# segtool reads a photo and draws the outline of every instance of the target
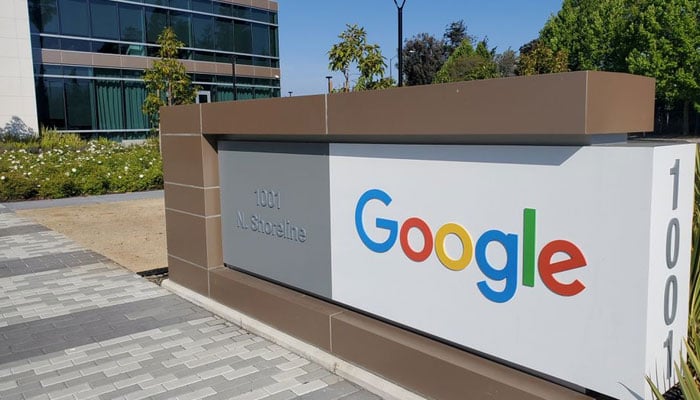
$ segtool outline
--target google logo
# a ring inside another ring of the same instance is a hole
[[[402,251],[408,259],[419,263],[427,260],[434,251],[439,262],[449,270],[460,271],[468,267],[474,259],[481,272],[490,280],[506,283],[501,290],[494,290],[485,279],[477,283],[477,287],[484,297],[496,303],[505,303],[514,297],[518,284],[518,258],[519,236],[514,233],[507,233],[495,229],[486,231],[475,241],[468,230],[456,222],[449,222],[438,228],[434,235],[429,225],[420,217],[411,217],[400,223],[394,219],[376,218],[375,227],[389,232],[388,238],[382,242],[375,241],[367,234],[363,222],[365,206],[372,201],[378,201],[388,207],[392,201],[391,195],[379,189],[370,189],[359,198],[355,210],[355,225],[359,238],[368,249],[377,253],[385,253],[393,248],[398,238]],[[535,269],[544,284],[553,293],[563,296],[574,296],[585,290],[585,285],[577,279],[567,283],[561,282],[554,276],[560,272],[585,267],[587,263],[582,251],[574,244],[565,240],[554,240],[543,246],[538,255],[536,253],[536,210],[525,208],[523,214],[522,286],[535,287]],[[506,264],[499,268],[492,265],[487,256],[487,247],[492,244],[502,246],[506,255]],[[446,238],[452,234],[461,242],[462,249],[461,254],[457,259],[449,256],[445,247]],[[423,247],[418,249],[413,248],[409,242],[409,233],[413,230],[419,232],[423,239]],[[552,260],[556,254],[565,254],[565,258],[558,256],[559,261]]]

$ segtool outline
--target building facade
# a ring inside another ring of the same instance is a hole
[[[149,130],[148,119],[141,111],[141,105],[146,95],[142,74],[158,56],[157,36],[169,25],[184,44],[180,56],[194,83],[200,87],[198,102],[234,100],[234,88],[238,99],[280,97],[280,81],[277,1],[262,0],[12,0],[15,5],[15,31],[21,33],[22,17],[26,19],[27,34],[16,39],[18,50],[13,56],[23,61],[13,75],[20,75],[27,66],[26,54],[30,48],[37,123],[26,117],[25,123],[35,128],[41,126],[88,135],[127,139],[143,137]]]

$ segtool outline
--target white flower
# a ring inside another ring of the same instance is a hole
[[[0,180],[4,180],[7,178],[4,176],[0,176]]]
[[[75,173],[77,172],[76,168],[72,168],[71,170],[74,174]]]
[[[139,178],[143,178],[145,176],[143,174],[139,174]]]

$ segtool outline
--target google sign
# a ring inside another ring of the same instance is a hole
[[[598,146],[515,146],[331,144],[329,162],[331,218],[332,299],[336,301],[529,371],[618,399],[653,399],[644,377],[649,376],[662,388],[672,386],[677,380],[672,366],[680,361],[687,321],[691,213],[693,196],[694,145],[636,143]]]
[[[417,262],[423,262],[430,256],[434,248],[435,254],[442,265],[452,271],[462,271],[475,259],[480,270],[488,279],[506,282],[502,290],[494,290],[485,280],[477,283],[477,287],[484,297],[496,303],[503,303],[512,299],[516,293],[518,277],[518,235],[494,229],[483,232],[475,244],[469,231],[455,221],[444,224],[436,232],[434,238],[430,227],[422,218],[410,217],[401,224],[400,231],[397,221],[383,218],[376,218],[376,228],[388,231],[388,237],[382,242],[376,242],[368,235],[363,224],[363,212],[367,202],[378,201],[387,206],[392,202],[391,196],[380,189],[367,190],[359,199],[355,211],[355,225],[359,237],[367,248],[377,253],[387,252],[395,246],[398,231],[401,249],[408,259]],[[583,267],[587,265],[584,255],[576,245],[566,240],[553,240],[544,246],[540,252],[537,265],[540,277],[549,290],[561,296],[574,296],[585,290],[585,285],[577,279],[568,283],[563,283],[554,278],[556,273]],[[522,285],[532,287],[535,283],[535,243],[536,209],[523,209],[523,238],[524,248],[522,254]],[[485,250],[491,244],[502,246],[506,254],[506,261],[504,266],[497,268],[490,263]],[[450,234],[459,239],[462,249],[461,256],[455,259],[448,255],[445,246],[446,239]],[[423,241],[423,249],[416,250],[411,247],[408,238],[410,230],[420,231]],[[553,262],[552,257],[558,253],[564,253],[569,257],[565,260]]]
[[[222,230],[225,264],[358,310],[477,354],[578,389],[590,390],[613,398],[635,400],[653,398],[645,379],[648,375],[663,389],[678,381],[673,366],[681,361],[688,316],[690,248],[695,145],[666,143],[630,143],[589,146],[516,146],[319,143],[273,143],[219,142],[222,201]]]

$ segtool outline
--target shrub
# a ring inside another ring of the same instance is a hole
[[[31,198],[44,199],[159,189],[163,188],[162,163],[157,140],[149,140],[144,144],[125,147],[103,138],[96,140],[86,141],[74,134],[60,134],[54,131],[42,131],[40,138],[29,138],[21,140],[7,140],[0,142],[0,175],[5,177],[0,180],[0,201],[22,200]]]

